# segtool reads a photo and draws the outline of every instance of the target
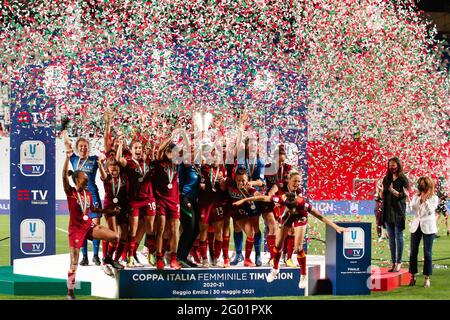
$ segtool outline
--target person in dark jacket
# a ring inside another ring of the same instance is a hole
[[[405,175],[400,160],[396,157],[389,159],[388,164],[387,172],[383,180],[383,221],[387,229],[389,238],[389,245],[391,254],[392,266],[389,272],[398,272],[401,268],[404,244],[404,237],[403,233],[405,228],[406,212],[406,205],[404,189],[409,190],[409,180]]]

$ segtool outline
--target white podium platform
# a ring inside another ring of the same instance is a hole
[[[163,288],[167,286],[175,293],[173,297],[189,298],[196,297],[214,298],[214,293],[218,293],[217,298],[223,298],[224,291],[228,295],[227,280],[220,282],[210,280],[236,271],[235,279],[240,274],[247,273],[243,277],[249,276],[248,281],[232,283],[233,290],[239,290],[240,285],[249,285],[254,280],[258,280],[257,288],[269,286],[273,284],[282,285],[280,281],[284,281],[291,286],[297,286],[299,271],[298,267],[289,268],[280,262],[281,272],[288,274],[269,285],[264,281],[271,268],[266,263],[269,259],[268,253],[263,255],[263,267],[248,268],[240,266],[229,268],[196,268],[177,270],[166,269],[159,271],[148,264],[144,256],[138,251],[138,258],[145,266],[140,268],[125,269],[112,276],[105,274],[101,266],[95,266],[92,262],[92,253],[89,253],[90,266],[78,266],[76,281],[91,282],[91,295],[96,297],[113,298],[125,297],[130,298],[138,298],[153,297],[167,298],[169,293],[158,295],[153,288]],[[59,255],[19,259],[14,260],[14,274],[45,277],[49,278],[66,279],[70,261],[68,253]],[[303,292],[295,292],[295,295],[307,295],[311,293],[317,280],[325,278],[325,256],[307,255],[308,278],[308,288]],[[248,289],[248,296],[258,296],[257,290]],[[259,293],[261,294],[275,292],[277,290],[270,290]],[[207,280],[207,274],[217,274],[217,277],[212,276]],[[189,289],[200,286],[202,290],[193,290]],[[198,278],[202,278],[204,283],[198,284]],[[286,290],[287,295],[292,295],[293,291]],[[193,296],[181,293],[190,292]],[[296,255],[291,259],[296,262]],[[122,281],[119,280],[122,273]]]

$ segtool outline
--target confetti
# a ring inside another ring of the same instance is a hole
[[[449,178],[450,164],[450,137],[449,76],[442,63],[442,40],[437,40],[435,28],[418,11],[413,0],[277,1],[254,0],[183,1],[179,0],[147,1],[36,1],[24,5],[22,1],[10,0],[1,2],[0,57],[2,86],[13,86],[18,80],[43,89],[42,95],[57,106],[57,120],[69,118],[68,128],[71,134],[100,138],[103,133],[103,115],[106,109],[114,110],[113,129],[128,136],[138,133],[149,141],[158,141],[178,125],[190,129],[194,111],[212,112],[215,120],[212,124],[222,131],[235,127],[240,114],[245,110],[252,115],[249,126],[256,128],[270,124],[282,129],[283,134],[299,135],[298,144],[308,144],[308,155],[300,155],[308,164],[308,193],[315,199],[352,199],[351,181],[356,178],[378,178],[384,174],[387,159],[392,156],[400,156],[411,179],[427,174]],[[44,80],[23,79],[24,66],[41,65]]]

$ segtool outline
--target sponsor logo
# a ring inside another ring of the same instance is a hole
[[[48,195],[48,190],[36,190],[20,189],[18,190],[17,191],[17,200],[20,201],[31,201],[31,204],[36,205],[47,205],[48,203],[47,197]]]
[[[348,232],[343,233],[343,254],[345,258],[354,260],[356,259],[360,259],[364,256],[365,240],[365,234],[363,229],[358,227],[350,227]]]
[[[51,121],[53,117],[54,116],[52,112],[45,111],[37,112],[31,112],[23,110],[17,112],[17,122],[22,125],[26,127],[30,125],[34,127],[48,127],[51,125]]]
[[[27,176],[42,176],[45,172],[45,145],[42,141],[36,140],[28,140],[22,142],[20,148],[20,160],[19,167],[22,175]]]
[[[23,254],[30,255],[35,255],[42,254],[45,250],[46,243],[45,242],[45,223],[40,219],[26,219],[21,222],[20,227],[20,247]]]

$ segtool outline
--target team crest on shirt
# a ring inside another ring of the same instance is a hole
[[[238,199],[242,199],[243,197],[243,195],[239,193],[231,191],[229,191],[229,194],[231,198]]]

